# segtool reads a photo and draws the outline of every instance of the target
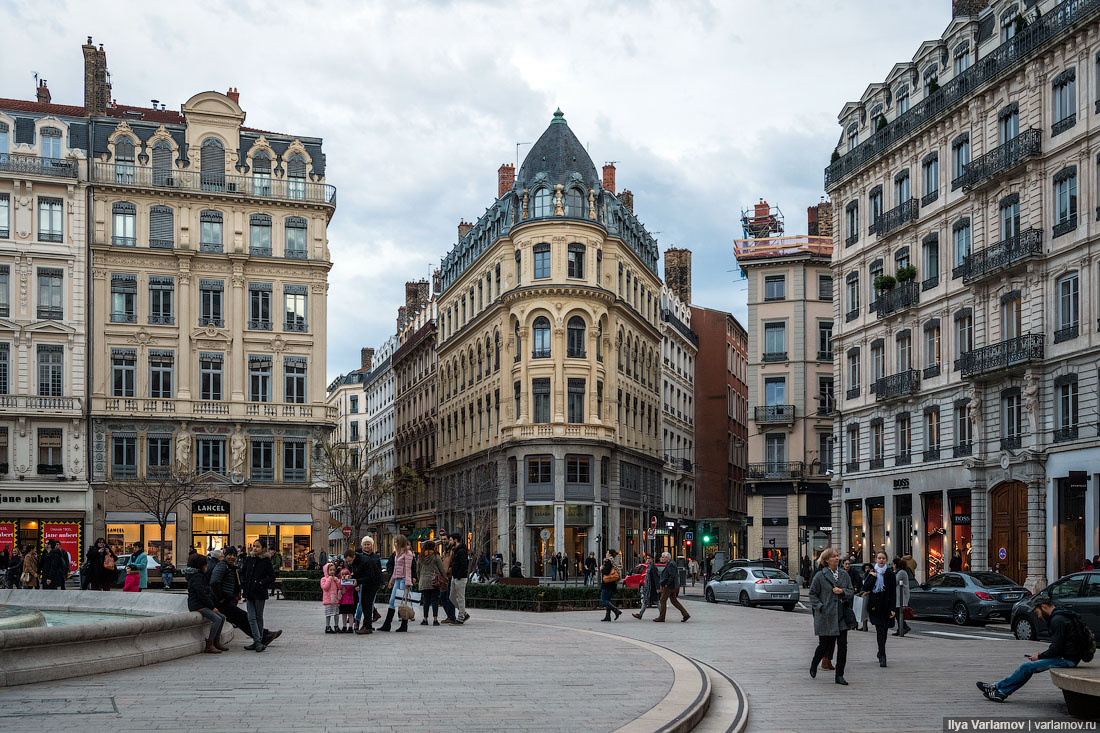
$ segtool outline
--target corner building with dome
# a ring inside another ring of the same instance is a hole
[[[660,410],[660,292],[657,243],[633,213],[633,194],[615,191],[614,166],[605,166],[602,178],[559,109],[516,173],[511,165],[501,166],[497,199],[474,225],[460,227],[460,241],[442,261],[437,283],[439,399],[436,480],[441,527],[467,533],[475,556],[499,551],[508,563],[518,558],[526,576],[550,576],[550,557],[559,552],[570,558],[569,575],[575,574],[577,557],[618,548],[628,569],[644,550],[649,517],[661,503]]]

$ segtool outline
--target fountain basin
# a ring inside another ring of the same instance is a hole
[[[0,606],[0,631],[15,629],[45,627],[47,623],[43,613],[37,610],[13,606]]]

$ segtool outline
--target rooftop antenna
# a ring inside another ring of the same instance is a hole
[[[516,142],[516,168],[519,169],[519,162],[518,158],[520,146],[534,144],[531,142]]]
[[[39,86],[39,73],[36,71],[32,71],[35,81],[35,88],[37,89]]]

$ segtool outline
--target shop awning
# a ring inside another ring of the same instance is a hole
[[[281,513],[266,513],[262,514],[245,514],[245,520],[247,524],[312,524],[313,518],[311,514]]]
[[[148,523],[156,524],[159,522],[154,515],[142,512],[106,512],[105,521],[109,523],[128,523],[132,524],[139,523],[143,524]],[[168,515],[168,522],[173,524],[176,520],[176,514],[173,512]]]

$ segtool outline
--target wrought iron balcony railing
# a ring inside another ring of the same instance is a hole
[[[0,171],[24,174],[69,178],[77,178],[77,164],[75,160],[42,157],[18,154],[0,153]]]
[[[754,418],[757,423],[788,423],[793,422],[795,415],[795,405],[765,405],[754,407]]]
[[[1022,66],[1034,51],[1051,43],[1068,31],[1087,21],[1100,10],[1100,0],[1066,0],[1030,23],[1018,33],[961,73],[877,131],[868,139],[839,158],[825,169],[824,183],[827,192],[896,144],[941,119],[959,104],[965,102],[982,85]]]
[[[1012,435],[1000,438],[1000,444],[1001,450],[1006,450],[1019,449],[1022,444],[1022,439],[1020,435]]]
[[[910,369],[876,380],[872,386],[872,390],[879,402],[908,396],[918,391],[920,385],[921,373],[915,369]]]
[[[226,195],[273,200],[277,199],[336,205],[336,189],[332,185],[311,182],[297,178],[272,179],[264,177],[202,173],[194,170],[171,170],[129,165],[122,167],[114,163],[93,163],[92,180],[97,183]]]
[[[940,458],[940,450],[939,446],[934,448],[923,450],[923,460],[927,462],[941,459]]]
[[[1030,363],[1044,359],[1044,334],[1027,334],[1015,338],[967,352],[960,357],[962,377],[970,377]]]
[[[1078,426],[1074,425],[1059,428],[1054,431],[1053,438],[1054,442],[1063,442],[1077,439],[1079,433]]]
[[[882,318],[904,310],[919,303],[920,288],[915,281],[910,281],[901,284],[879,296],[874,302],[874,309],[878,318]]]
[[[972,455],[973,443],[964,443],[953,446],[953,457],[958,458]]]
[[[869,469],[873,470],[878,469],[884,468],[884,458],[880,457],[870,459],[869,464]]]
[[[1008,269],[1019,263],[1036,256],[1043,256],[1042,229],[1033,228],[1024,231],[1017,235],[986,248],[972,253],[959,265],[952,270],[953,278],[962,277],[965,284],[969,284]]]
[[[747,475],[749,479],[762,480],[788,480],[801,478],[804,474],[804,462],[765,462],[748,464]]]
[[[898,454],[895,458],[895,466],[910,465],[912,461],[912,453],[905,453],[903,454]]]
[[[885,237],[906,223],[917,220],[919,213],[919,203],[917,199],[911,198],[876,218],[871,226],[871,232],[877,234],[879,238]]]
[[[1072,231],[1076,230],[1078,223],[1078,218],[1076,213],[1073,214],[1067,218],[1056,223],[1052,228],[1052,238],[1057,238]]]
[[[967,164],[960,181],[963,189],[968,190],[984,182],[989,181],[1032,158],[1038,157],[1041,153],[1042,130],[1036,129],[1029,129],[1020,132],[1017,136]]]
[[[1076,323],[1054,331],[1054,343],[1057,344],[1077,338],[1079,335],[1079,324]]]
[[[833,355],[833,351],[825,351],[819,350],[817,354],[817,361],[832,361],[834,357]]]
[[[786,350],[781,352],[766,352],[763,354],[762,361],[766,363],[771,362],[780,362],[787,361],[788,356]]]

